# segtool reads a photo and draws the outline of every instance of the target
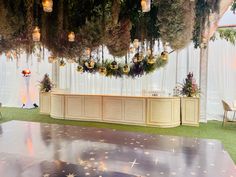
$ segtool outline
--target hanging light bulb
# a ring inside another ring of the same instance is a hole
[[[149,63],[147,64],[154,64],[156,61],[155,57],[153,55],[149,55],[151,56],[148,56],[147,62]]]
[[[138,55],[137,59],[137,62],[141,62],[144,58],[143,52],[139,52],[141,53],[138,53],[137,57]]]
[[[151,0],[141,0],[141,4],[142,12],[149,12],[151,8]]]
[[[36,26],[33,31],[32,35],[33,41],[38,42],[40,41],[41,33],[40,35],[40,30],[38,26]]]
[[[93,69],[95,65],[95,63],[94,59],[90,59],[89,61],[85,62],[85,66],[89,69]]]
[[[130,66],[127,64],[126,63],[123,67],[123,72],[126,74],[128,74],[130,70]]]
[[[53,0],[42,0],[42,3],[44,12],[52,12],[53,8]]]
[[[83,66],[79,65],[77,67],[77,72],[78,72],[82,73],[84,70]]]
[[[68,41],[70,42],[74,42],[75,40],[75,33],[73,31],[69,33],[68,36]]]
[[[134,47],[130,47],[129,50],[130,53],[134,53],[135,52],[135,48]]]
[[[48,62],[51,63],[55,63],[56,61],[56,57],[52,56],[49,56],[48,58]]]
[[[23,76],[25,77],[29,77],[31,73],[32,72],[28,69],[24,69],[22,72]]]
[[[107,70],[106,67],[103,66],[99,68],[99,73],[102,75],[106,75],[107,74]]]
[[[200,43],[200,48],[207,48],[207,44],[208,42],[206,37],[202,37],[201,44]]]
[[[9,61],[11,58],[11,52],[9,51],[8,50],[5,54],[6,57]]]
[[[65,61],[62,59],[61,61],[60,59],[60,64],[58,64],[62,67],[66,65]]]
[[[152,50],[150,49],[147,50],[147,55],[150,56],[152,54]]]
[[[133,45],[136,50],[139,46],[139,40],[138,39],[134,39],[133,44]]]
[[[91,49],[90,48],[86,48],[85,50],[85,54],[88,56],[90,56],[91,52]]]
[[[67,62],[70,63],[74,63],[75,61],[75,59],[71,58],[67,59]]]
[[[161,59],[165,61],[168,60],[168,55],[169,53],[167,51],[163,51],[161,54]]]
[[[116,61],[115,60],[110,64],[110,68],[113,70],[114,70],[118,69],[118,65]]]

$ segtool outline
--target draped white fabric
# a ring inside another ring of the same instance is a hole
[[[208,78],[207,99],[207,115],[208,119],[217,119],[222,118],[223,110],[221,100],[223,99],[227,101],[228,103],[232,105],[234,100],[236,100],[236,46],[230,44],[224,40],[217,40],[210,43],[209,48],[208,74]]]
[[[105,94],[132,95],[140,95],[144,94],[144,91],[159,91],[166,95],[172,94],[176,83],[182,83],[188,72],[193,72],[197,82],[199,84],[200,54],[199,50],[194,49],[192,45],[180,51],[171,53],[169,57],[169,61],[166,67],[160,69],[152,74],[133,79],[131,78],[109,78],[96,74],[78,73],[76,70],[76,64],[68,64],[64,67],[60,67],[59,76],[59,88],[78,93]],[[224,99],[231,103],[236,99],[236,94],[235,90],[236,86],[236,47],[229,43],[223,40],[218,40],[209,43],[208,74],[207,103],[207,119],[222,119],[223,109],[221,103],[221,99]],[[21,72],[27,65],[26,59],[25,55],[21,55],[20,63],[17,69],[15,61],[7,61],[6,56],[2,54],[0,62],[0,102],[7,106],[21,106],[24,98],[25,84]],[[52,70],[51,65],[45,60],[38,63],[36,58],[32,56],[33,59],[28,62],[29,68],[31,69],[32,73],[30,81],[30,91],[33,102],[38,103],[38,81],[42,79],[43,75],[48,72],[51,77],[52,75]],[[44,58],[47,58],[47,53]],[[119,61],[123,59],[116,59]]]
[[[51,75],[51,66],[47,61],[43,61],[43,60],[39,62],[37,61],[36,56],[33,55],[28,57],[28,63],[27,60],[26,54],[22,54],[19,60],[13,59],[7,59],[5,55],[0,56],[0,102],[2,102],[4,106],[17,107],[21,107],[26,101],[27,95],[26,80],[21,73],[23,69],[30,69],[32,73],[29,80],[29,95],[32,102],[38,104],[39,100],[39,82],[43,77],[44,74],[47,73]]]

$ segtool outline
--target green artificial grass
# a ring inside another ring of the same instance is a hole
[[[215,121],[210,121],[207,123],[201,123],[199,127],[195,127],[181,126],[174,128],[162,128],[150,127],[134,126],[115,124],[104,123],[90,122],[75,121],[67,120],[59,120],[53,119],[46,115],[40,115],[38,109],[29,109],[11,108],[7,108],[3,107],[2,110],[3,118],[0,122],[1,123],[12,120],[20,120],[25,121],[40,122],[58,124],[74,125],[95,127],[102,128],[107,128],[120,130],[127,131],[140,132],[152,134],[172,135],[177,136],[195,137],[200,138],[215,139],[219,140],[223,143],[225,150],[227,150],[236,164],[236,124],[227,123],[223,129],[221,126],[221,122]]]

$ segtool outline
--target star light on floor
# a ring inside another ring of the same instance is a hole
[[[136,162],[136,158],[133,162],[128,162],[131,164],[131,168],[135,167],[134,166],[134,165],[138,165],[139,163]]]
[[[66,176],[69,177],[74,177],[77,176],[72,173],[71,175],[70,173]]]

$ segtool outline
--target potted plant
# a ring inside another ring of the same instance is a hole
[[[50,79],[48,74],[45,74],[43,79],[44,80],[40,81],[40,91],[43,92],[50,92],[53,86],[53,85]]]

